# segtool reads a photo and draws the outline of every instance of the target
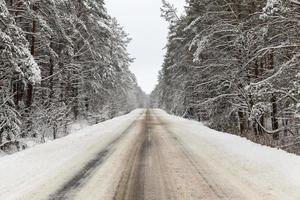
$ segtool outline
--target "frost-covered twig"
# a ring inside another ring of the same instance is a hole
[[[282,132],[283,131],[287,131],[291,133],[292,135],[296,135],[295,134],[290,128],[284,127],[279,128],[275,130],[269,130],[264,127],[259,121],[256,117],[254,118],[256,122],[259,126],[259,127],[263,129],[264,133],[265,131],[266,133],[271,135]],[[295,125],[296,126],[292,126],[292,128],[299,127]]]
[[[14,94],[13,94],[5,99],[4,100],[2,104],[1,103],[0,108],[6,104],[9,100],[12,100],[10,99],[14,97],[16,93]]]

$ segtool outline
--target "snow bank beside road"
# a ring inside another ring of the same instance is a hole
[[[129,114],[109,120],[99,124],[89,127],[83,129],[78,132],[54,141],[52,141],[42,145],[38,145],[31,148],[15,154],[3,157],[0,160],[0,199],[10,200],[21,199],[33,191],[43,192],[37,189],[47,183],[47,188],[54,191],[60,186],[56,183],[62,183],[66,180],[68,180],[92,157],[104,148],[117,137],[145,111],[141,110],[135,110]]]
[[[245,184],[250,186],[263,186],[257,190],[258,194],[262,190],[273,194],[281,200],[296,200],[300,199],[300,156],[294,155],[278,149],[269,147],[254,143],[244,138],[237,136],[213,130],[196,121],[193,121],[170,115],[161,110],[155,110],[156,114],[160,117],[163,122],[167,124],[169,131],[175,134],[175,135],[185,148],[198,155],[209,162],[201,164],[212,168],[216,171],[223,175],[228,174],[228,180],[232,179],[232,177],[236,177],[244,179]]]

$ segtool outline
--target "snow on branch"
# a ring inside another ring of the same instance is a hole
[[[300,6],[300,1],[296,0],[290,0],[290,2]]]
[[[262,14],[259,16],[263,19],[266,18],[271,15],[275,15],[273,14],[288,12],[289,10],[289,8],[285,6],[284,2],[281,0],[267,0],[267,4],[266,5],[263,9],[263,14]]]
[[[177,14],[177,10],[174,5],[171,4],[165,0],[162,0],[162,4],[163,4],[161,8],[161,17],[162,17],[167,21],[171,23],[174,23],[180,19],[178,15]]]

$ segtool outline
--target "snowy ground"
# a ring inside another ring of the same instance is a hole
[[[0,199],[10,200],[21,199],[40,199],[39,194],[43,193],[40,188],[43,190],[43,185],[47,184],[47,190],[51,191],[56,189],[62,183],[68,179],[81,168],[82,164],[92,157],[101,149],[108,145],[113,139],[117,137],[135,120],[140,116],[143,110],[137,110],[127,115],[112,119],[94,126],[88,127],[78,132],[60,139],[41,145],[37,145],[24,151],[11,155],[5,156],[0,159]]]
[[[147,112],[143,110],[136,110],[129,114],[84,129],[73,135],[14,154],[0,158],[0,199],[11,200],[19,199],[23,200],[62,199],[97,200],[126,199],[131,200],[172,198],[180,200],[201,199],[212,200],[216,199],[257,200],[300,200],[300,157],[280,150],[259,145],[240,137],[211,130],[200,123],[169,115],[161,110],[151,110]],[[107,152],[104,160],[99,152]],[[94,159],[98,154],[98,160]],[[121,135],[125,136],[118,140]]]
[[[262,197],[258,199],[269,199],[268,194],[274,199],[286,200],[291,199],[295,200],[300,199],[300,157],[296,155],[287,153],[285,151],[260,145],[241,137],[216,131],[204,126],[200,123],[195,121],[191,121],[174,116],[168,115],[163,111],[157,109],[156,114],[163,116],[164,120],[168,123],[169,130],[172,131],[185,147],[206,161],[208,166],[213,168],[216,174],[218,173],[227,176],[230,181],[235,177],[242,180],[247,185],[249,190],[253,186],[257,193],[264,193],[265,198]]]
[[[79,120],[71,124],[69,128],[69,131],[72,135],[72,133],[80,131],[80,130],[89,126],[89,122],[86,120]]]

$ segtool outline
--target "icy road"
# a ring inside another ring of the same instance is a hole
[[[258,145],[239,137],[217,132],[208,128],[197,122],[187,120],[169,115],[160,110],[136,110],[129,114],[82,130],[69,136],[43,145],[39,145],[19,153],[0,158],[0,199],[7,200],[40,200],[44,199],[55,200],[65,199],[76,200],[164,200],[172,199],[185,200],[196,200],[201,199],[208,200],[223,199],[246,200],[300,200],[300,157],[278,150]]]

